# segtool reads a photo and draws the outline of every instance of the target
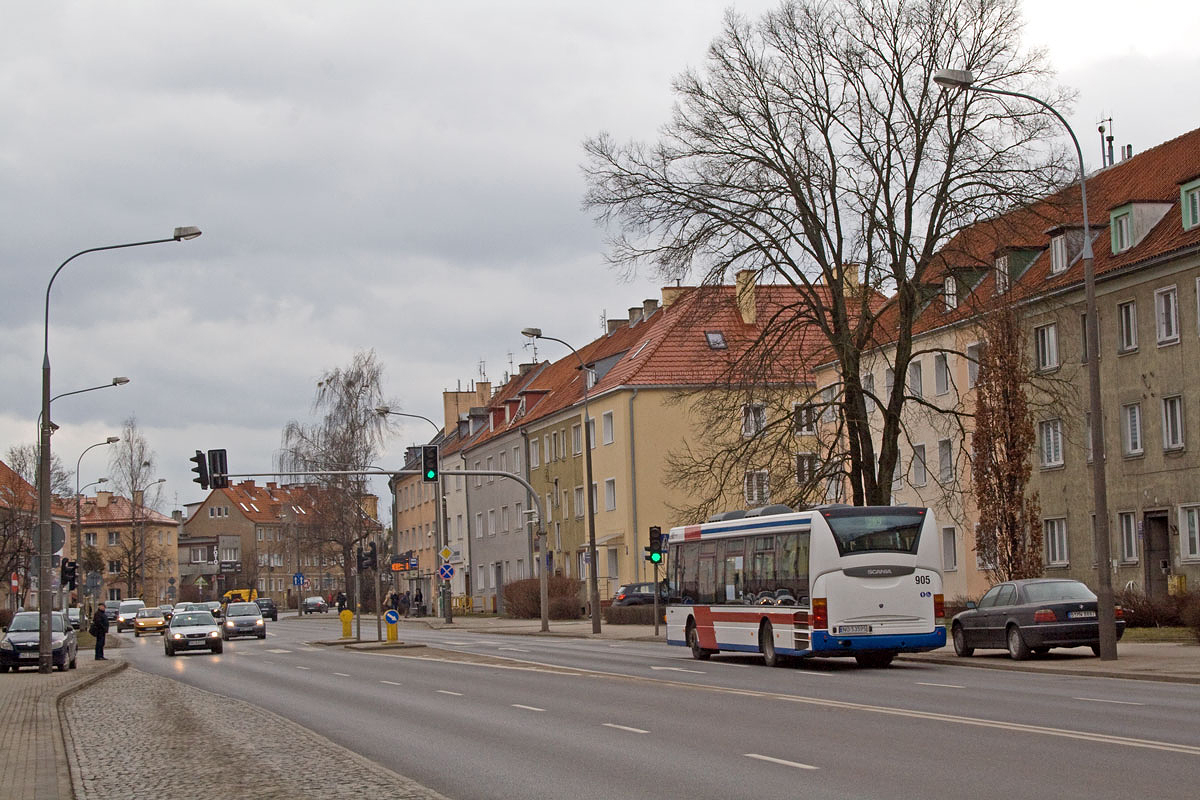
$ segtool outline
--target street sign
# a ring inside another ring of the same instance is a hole
[[[65,543],[66,536],[64,528],[58,522],[51,522],[51,543],[50,550],[53,554],[61,551]],[[36,548],[40,553],[41,549],[41,529],[39,525],[34,531],[34,537]]]
[[[439,551],[440,557],[445,561],[449,561],[453,555],[453,551],[450,547],[446,546]]]
[[[207,582],[203,576],[201,576],[196,579],[195,584],[198,587],[202,589],[207,586]]]
[[[11,576],[11,593],[16,594],[19,590],[19,577],[18,573],[13,572]]]
[[[298,572],[293,575],[293,586],[302,586],[305,582],[305,578],[302,572]]]
[[[397,611],[393,609],[390,609],[384,613],[384,619],[387,624],[392,625],[398,624],[399,619],[399,615]]]
[[[440,566],[439,569],[439,577],[443,580],[451,580],[454,574],[454,569],[453,565],[447,563]]]

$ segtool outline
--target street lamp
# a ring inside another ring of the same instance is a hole
[[[144,516],[141,528],[139,562],[139,587],[141,595],[145,594],[146,539],[146,525]],[[166,482],[166,478],[160,478],[151,482],[140,490],[134,490],[134,498],[130,499],[137,501],[137,496],[140,492],[141,498],[141,502],[136,503],[145,509],[145,494],[152,486]],[[131,508],[131,517],[135,517],[135,513]]]
[[[42,371],[42,387],[39,462],[38,471],[39,519],[39,582],[38,597],[39,619],[39,673],[47,674],[52,671],[51,605],[51,557],[50,436],[53,423],[50,417],[51,389],[51,370],[48,351],[49,309],[51,291],[54,281],[65,266],[78,257],[85,254],[176,241],[190,240],[202,235],[198,226],[176,227],[170,238],[128,243],[85,249],[67,258],[53,273],[46,288],[44,312],[44,347]]]
[[[96,447],[110,445],[118,442],[120,437],[108,436],[105,441],[93,444],[84,449],[77,460],[76,477],[75,510],[75,530],[73,542],[73,554],[77,565],[79,560],[82,548],[80,512],[80,503],[81,489],[79,483],[80,466],[83,456],[90,450]],[[93,483],[106,482],[107,478],[103,478]],[[129,381],[126,379],[115,379],[112,385],[116,385],[117,380]]]
[[[437,495],[435,499],[435,511],[436,523],[439,533],[439,543],[449,548],[449,534],[442,505],[445,494],[445,479],[442,474],[441,451],[439,447],[438,454],[438,472]],[[453,624],[453,612],[451,602],[451,589],[449,581],[439,579],[439,596],[442,602],[444,623]],[[404,412],[393,411],[387,404],[374,408],[375,413],[382,417],[390,415],[414,418],[424,420],[435,428],[435,438],[442,435],[443,431],[433,420],[421,415]],[[399,535],[398,531],[394,476],[388,481],[393,493],[393,539],[395,552],[399,553]]]
[[[78,579],[85,579],[86,576],[80,571],[79,564],[80,533],[81,526],[80,515],[80,504],[82,492],[86,491],[87,488],[107,482],[107,478],[102,477],[80,488],[78,485],[78,476],[77,479],[77,488],[75,500],[75,526],[76,530],[75,543],[77,549],[75,554],[76,574]],[[90,616],[91,608],[89,604],[85,617]]]
[[[564,340],[544,335],[540,328],[530,327],[522,329],[521,334],[533,340],[540,338],[560,343],[570,349],[579,361],[583,376],[583,430],[586,482],[585,492],[588,526],[588,555],[590,562],[588,582],[589,602],[593,634],[599,634],[601,630],[600,606],[597,575],[598,571],[595,524],[595,512],[593,500],[593,482],[591,429],[591,421],[588,402],[588,381],[590,373],[578,352]],[[545,573],[544,552],[541,572]]]
[[[1082,152],[1077,137],[1066,119],[1047,102],[1028,94],[976,85],[973,73],[968,70],[943,69],[935,73],[933,80],[938,86],[1018,98],[1032,102],[1050,112],[1064,127],[1072,140],[1077,155],[1082,208],[1084,236],[1082,254],[1086,303],[1086,338],[1090,410],[1092,415],[1091,438],[1094,467],[1092,471],[1095,520],[1093,531],[1095,556],[1098,566],[1098,611],[1100,660],[1117,660],[1115,622],[1108,524],[1108,511],[1104,430],[1101,403],[1099,363],[1100,359],[1098,317],[1092,243],[1086,191],[1086,176]]]

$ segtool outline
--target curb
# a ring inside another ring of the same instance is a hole
[[[53,701],[54,705],[53,724],[57,732],[54,739],[56,761],[67,764],[67,770],[60,772],[59,783],[59,796],[74,799],[76,795],[74,789],[77,782],[81,782],[82,778],[78,772],[78,764],[69,754],[74,752],[74,746],[69,729],[63,722],[63,702],[74,694],[94,684],[102,679],[117,673],[129,667],[127,662],[121,660],[106,666],[100,671],[58,691]]]
[[[930,663],[1033,674],[1047,674],[1080,677],[1093,677],[1183,684],[1200,685],[1200,677],[1176,675],[1137,673],[1115,670],[1081,670],[1062,667],[1034,667],[1011,662],[978,660],[970,658],[911,655],[902,655],[896,657],[900,660],[921,663]]]

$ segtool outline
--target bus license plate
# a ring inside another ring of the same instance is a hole
[[[839,626],[839,634],[863,634],[870,633],[870,625],[864,624],[854,624],[852,625],[843,625]]]
[[[1074,619],[1081,618],[1095,618],[1097,615],[1096,611],[1088,610],[1083,610],[1079,611],[1074,611],[1068,612],[1068,618]]]

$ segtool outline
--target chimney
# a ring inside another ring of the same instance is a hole
[[[661,291],[662,299],[662,307],[666,308],[670,306],[693,287],[673,286],[675,287],[662,287]]]
[[[643,312],[643,319],[647,319],[658,309],[658,301],[654,299],[645,299],[642,304]]]
[[[606,335],[610,335],[615,331],[629,324],[629,319],[607,319],[607,326]]]
[[[537,363],[531,363],[523,363],[518,365],[518,376],[524,376],[530,371],[538,366]]]
[[[269,490],[274,490],[277,488],[277,484],[274,482],[267,482],[265,487]]]
[[[641,321],[642,315],[642,307],[640,306],[636,306],[628,308],[629,327],[634,327],[637,323]]]
[[[106,508],[110,503],[113,494],[109,491],[97,491],[96,496],[96,508]]]
[[[755,282],[756,272],[752,270],[740,270],[736,276],[736,299],[743,323],[747,325],[755,325],[757,320],[757,312],[755,292]]]
[[[846,294],[850,296],[856,296],[860,287],[860,264],[854,262],[850,262],[843,265],[843,288]]]
[[[1122,161],[1132,158],[1133,154],[1133,148],[1132,144],[1122,145]]]
[[[133,504],[138,507],[144,506],[144,490],[135,490],[133,493]]]

